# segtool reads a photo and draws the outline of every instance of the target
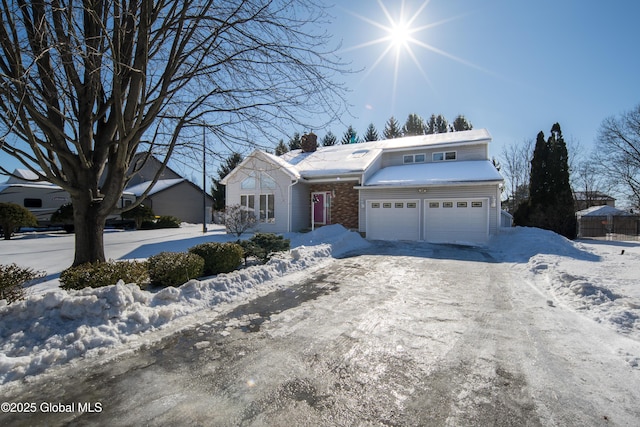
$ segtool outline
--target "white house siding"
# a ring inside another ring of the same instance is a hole
[[[301,183],[298,183],[292,187],[291,200],[292,211],[291,226],[291,231],[298,231],[310,228],[311,224],[310,214],[311,212],[311,197],[309,187]]]
[[[489,235],[498,233],[500,218],[500,195],[498,185],[492,185],[443,186],[433,187],[424,187],[427,192],[420,192],[418,188],[394,188],[360,189],[359,231],[365,233],[366,231],[366,211],[367,201],[376,200],[418,200],[421,211],[419,215],[423,218],[424,201],[436,199],[486,199],[489,203]],[[424,224],[421,220],[418,239],[421,239],[424,234]],[[494,206],[490,205],[494,202]]]
[[[474,144],[452,147],[443,147],[424,149],[413,149],[405,151],[389,152],[383,153],[381,161],[381,168],[391,166],[404,165],[404,156],[412,154],[426,154],[426,162],[432,162],[432,154],[437,152],[456,151],[456,161],[477,160],[484,160],[488,159],[487,144]]]
[[[243,169],[237,171],[226,183],[226,204],[229,206],[241,203],[241,195],[254,195],[255,205],[255,214],[258,219],[258,223],[256,230],[262,232],[283,233],[288,231],[290,210],[289,209],[288,195],[291,182],[291,176],[275,165],[258,158],[254,157],[248,159]],[[260,222],[259,202],[261,194],[274,194],[274,222]],[[260,188],[260,181],[259,177],[260,173],[267,173],[275,182],[275,188],[270,189],[266,188]],[[241,184],[253,171],[258,178],[254,189],[242,189]]]

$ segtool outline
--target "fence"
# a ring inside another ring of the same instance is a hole
[[[584,216],[578,219],[578,238],[594,238],[610,240],[640,240],[640,216],[632,215],[628,215],[616,216],[611,215],[607,216]]]

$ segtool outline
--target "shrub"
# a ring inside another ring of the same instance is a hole
[[[72,203],[67,203],[62,205],[51,215],[50,222],[53,224],[72,224],[74,220],[73,217],[73,207]]]
[[[0,203],[0,227],[2,228],[5,240],[10,240],[13,231],[22,226],[37,226],[37,219],[29,210],[19,205],[12,203],[6,203]]]
[[[178,286],[193,278],[202,276],[205,262],[203,258],[193,253],[186,253],[162,252],[153,256],[148,259],[148,269],[151,282],[161,286]]]
[[[142,288],[149,282],[149,275],[146,262],[132,261],[108,261],[110,262],[87,263],[75,267],[71,267],[63,271],[60,276],[61,288],[69,290],[74,289],[78,290],[87,287],[95,288],[112,285],[116,284],[120,279],[127,283],[135,283]]]
[[[26,268],[20,267],[15,264],[8,265],[0,265],[0,299],[5,299],[9,305],[13,302],[24,299],[25,295],[25,291],[23,285],[28,282],[44,276],[44,272],[34,270],[30,268]]]
[[[226,273],[234,270],[240,265],[244,253],[243,249],[240,245],[233,243],[219,243],[211,242],[197,245],[189,249],[189,252],[198,255],[204,259],[204,270],[203,274],[207,276],[222,273]]]
[[[162,228],[180,228],[181,220],[178,218],[174,216],[161,216],[156,220],[155,224],[155,228],[159,229]]]
[[[254,211],[247,210],[244,206],[237,204],[235,205],[227,206],[225,210],[225,224],[227,231],[234,234],[238,237],[246,231],[252,229],[255,225],[257,221]]]
[[[285,251],[290,249],[290,239],[285,239],[281,236],[271,233],[256,233],[249,241],[249,243],[242,245],[246,252],[247,250],[251,256],[254,256],[261,260],[261,262],[266,263],[275,253]]]
[[[149,221],[153,221],[155,217],[152,209],[148,206],[141,204],[131,209],[123,212],[122,211],[121,217],[124,219],[130,219],[134,220],[136,224],[136,228],[141,229],[143,222]]]

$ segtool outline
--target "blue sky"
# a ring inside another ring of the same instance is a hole
[[[560,122],[565,138],[579,142],[585,152],[591,148],[602,120],[630,109],[640,102],[640,57],[638,53],[640,2],[633,0],[621,0],[609,2],[588,0],[433,0],[427,1],[353,0],[339,4],[330,12],[337,18],[331,30],[343,44],[342,58],[351,62],[354,69],[364,68],[363,72],[349,78],[348,85],[352,91],[349,95],[353,117],[344,118],[361,136],[371,121],[381,133],[387,119],[393,114],[402,125],[410,113],[417,113],[426,119],[432,114],[443,114],[450,122],[459,114],[465,115],[475,128],[487,128],[494,137],[490,155],[498,156],[504,144],[519,143],[526,139],[534,139],[541,129],[546,135],[555,122]],[[404,50],[399,54],[396,86],[394,82],[396,54],[388,54],[376,64],[389,42],[354,49],[352,48],[386,36],[387,32],[368,21],[390,26],[381,4],[398,23],[403,7],[405,19],[416,15],[412,23],[414,29],[423,28],[411,35],[417,42],[409,44],[416,61]],[[347,128],[337,125],[332,131],[340,137]]]
[[[402,125],[410,113],[417,113],[426,119],[432,114],[443,114],[450,122],[459,114],[465,115],[475,128],[487,128],[493,136],[490,155],[498,157],[504,145],[534,138],[541,129],[547,135],[553,123],[560,122],[566,139],[580,142],[584,154],[591,149],[602,119],[630,109],[640,102],[640,57],[638,53],[640,4],[637,0],[596,1],[590,0],[544,0],[528,1],[506,0],[352,0],[339,3],[329,11],[334,20],[327,30],[342,44],[340,55],[354,69],[363,71],[345,77],[352,116],[344,115],[342,123],[317,132],[321,138],[329,129],[340,138],[350,123],[361,136],[372,122],[381,133],[388,118],[393,114]],[[387,31],[374,24],[392,26],[383,9],[397,22],[414,17],[411,24],[415,41],[409,44],[414,57],[402,49],[397,62],[394,50],[382,56],[390,42],[370,43],[388,35]],[[174,164],[174,168],[196,182],[201,182],[200,166],[186,167]],[[17,162],[0,153],[0,161],[9,168],[18,167]],[[210,174],[214,175],[218,165],[209,165]]]

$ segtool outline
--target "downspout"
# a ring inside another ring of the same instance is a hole
[[[292,181],[290,185],[288,187],[288,228],[287,226],[288,232],[292,232],[292,214],[293,210],[292,195],[292,187],[298,183],[300,179],[295,179],[297,180]]]

